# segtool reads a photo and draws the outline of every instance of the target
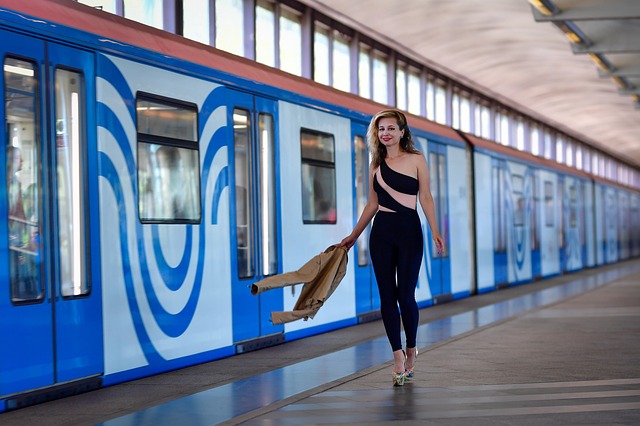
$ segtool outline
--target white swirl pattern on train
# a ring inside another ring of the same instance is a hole
[[[226,125],[226,107],[214,104],[201,129],[200,158],[203,175],[202,188],[204,205],[201,225],[141,225],[138,220],[135,177],[136,130],[128,104],[134,101],[132,94],[138,91],[148,91],[147,87],[162,87],[157,80],[171,81],[173,86],[160,95],[171,97],[180,89],[180,95],[198,100],[199,109],[218,85],[155,69],[115,58],[102,58],[104,73],[114,78],[98,78],[98,102],[104,106],[102,117],[112,115],[113,119],[105,119],[99,130],[99,151],[107,157],[101,166],[106,170],[111,162],[115,172],[110,174],[106,186],[102,172],[100,188],[102,201],[105,206],[122,204],[110,213],[107,207],[102,215],[114,215],[101,221],[103,254],[110,260],[104,263],[115,267],[103,272],[105,303],[110,305],[123,304],[128,307],[128,319],[119,318],[120,325],[126,325],[119,331],[112,318],[105,318],[105,365],[108,370],[118,371],[214,349],[230,342],[231,331],[223,328],[211,331],[212,312],[225,313],[224,302],[231,295],[214,288],[214,283],[205,280],[207,276],[228,274],[228,261],[220,270],[221,262],[204,262],[205,239],[228,238],[228,226],[216,226],[209,221],[214,215],[211,209],[215,199],[217,208],[228,206],[224,199],[221,206],[216,197],[221,198],[221,193],[216,194],[217,181],[226,170],[227,150],[222,146],[210,147],[209,143],[219,129]],[[183,255],[191,259],[182,272],[185,278],[176,288],[169,288],[162,276],[153,242],[159,243],[164,267],[173,268]],[[121,286],[124,290],[113,291],[110,285]],[[123,356],[119,351],[126,347],[130,353]],[[192,235],[191,246],[187,246],[189,231]],[[220,225],[228,221],[224,216]],[[111,254],[115,247],[122,247]]]

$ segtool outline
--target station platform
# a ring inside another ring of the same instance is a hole
[[[440,425],[640,425],[640,260],[633,260],[509,288],[423,309],[417,338],[420,351],[413,380],[401,387],[391,386],[392,356],[381,321],[375,321],[176,371],[0,414],[0,425],[71,425],[140,426],[240,424],[253,425],[363,424],[391,423]]]

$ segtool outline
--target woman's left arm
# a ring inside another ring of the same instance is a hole
[[[418,181],[419,186],[418,193],[419,202],[430,226],[432,237],[440,254],[444,252],[444,240],[439,231],[438,230],[434,200],[430,190],[430,174],[425,156],[420,153],[415,156],[414,160],[416,164]]]

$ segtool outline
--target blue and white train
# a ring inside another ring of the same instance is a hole
[[[292,309],[301,287],[251,296],[249,285],[269,275],[294,270],[326,247],[339,241],[351,231],[367,198],[368,153],[365,138],[367,124],[380,105],[79,4],[38,0],[23,2],[0,0],[0,51],[3,63],[0,135],[5,146],[0,155],[5,171],[0,178],[0,413],[61,394],[123,382],[367,321],[378,316],[379,298],[367,251],[367,234],[351,251],[347,274],[333,296],[313,320],[273,326],[268,319],[271,311]],[[640,194],[581,172],[417,118],[409,117],[418,147],[428,158],[439,226],[447,242],[447,252],[437,254],[425,225],[424,260],[416,294],[420,307],[640,255]]]

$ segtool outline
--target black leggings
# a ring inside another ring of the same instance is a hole
[[[419,217],[417,211],[403,212],[392,212],[378,211],[375,217],[370,236],[370,253],[379,290],[383,323],[393,351],[402,350],[400,316],[404,327],[407,347],[415,347],[419,315],[418,307],[415,298],[415,291],[422,259],[423,245],[423,236]],[[398,312],[398,304],[400,308],[400,314]]]

